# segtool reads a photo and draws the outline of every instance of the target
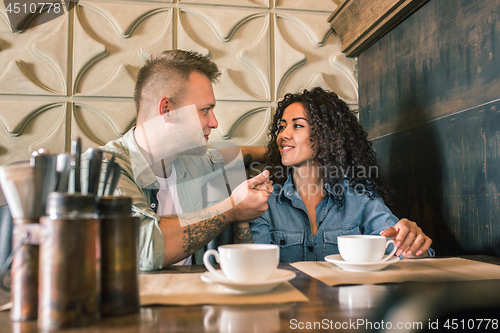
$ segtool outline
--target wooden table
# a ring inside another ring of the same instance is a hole
[[[388,306],[402,300],[401,296],[421,295],[422,291],[437,288],[436,284],[412,283],[346,286],[331,287],[297,270],[285,263],[280,263],[280,268],[293,270],[298,275],[290,283],[309,298],[311,302],[272,305],[224,306],[220,305],[174,306],[152,306],[142,307],[139,313],[120,317],[103,318],[100,322],[91,326],[59,332],[185,332],[256,332],[263,333],[268,332],[325,331],[325,328],[339,328],[343,331],[352,332],[361,332],[371,327],[367,326],[369,321],[374,329],[378,327]],[[0,312],[0,332],[37,332],[36,322],[16,323],[10,321],[8,311]],[[183,266],[166,269],[152,274],[196,273],[205,271],[204,266]],[[500,299],[500,280],[461,283],[453,287],[462,290],[481,284],[493,286],[492,290],[498,293]],[[463,256],[466,258],[500,265],[500,258],[485,256]],[[0,306],[9,301],[9,293],[0,292]],[[428,326],[428,319],[422,324]],[[500,302],[494,305],[500,307]],[[420,293],[413,293],[416,289]],[[316,321],[316,330],[313,326]]]

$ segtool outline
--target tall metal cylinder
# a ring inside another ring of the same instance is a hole
[[[122,315],[139,311],[139,226],[140,222],[139,217],[131,217],[131,208],[132,202],[130,197],[108,196],[98,198],[97,208],[101,221],[101,250],[102,256],[101,279],[102,287],[101,310],[103,316],[107,315],[111,316]]]
[[[41,217],[40,222],[47,230],[47,235],[40,245],[40,272],[38,325],[40,329],[53,331],[65,328],[84,326],[97,322],[100,318],[100,303],[101,293],[100,278],[101,274],[100,247],[100,222],[95,213],[95,197],[77,194],[71,195],[53,192],[49,196],[47,203],[47,212],[49,216]]]

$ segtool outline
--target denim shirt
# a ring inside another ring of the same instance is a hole
[[[354,235],[358,234],[377,235],[382,231],[400,221],[384,203],[382,198],[378,197],[371,199],[365,194],[357,193],[344,182],[344,199],[343,206],[338,210],[339,205],[333,199],[331,186],[325,185],[325,196],[316,208],[316,223],[319,229],[313,237],[308,213],[303,200],[294,187],[291,174],[283,186],[275,185],[273,194],[268,199],[269,208],[261,217],[250,222],[251,231],[254,243],[275,244],[280,246],[280,261],[286,262],[305,261],[323,261],[325,256],[339,253],[337,245],[337,237],[343,235]]]

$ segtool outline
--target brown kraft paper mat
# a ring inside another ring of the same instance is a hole
[[[310,262],[299,262],[291,263],[291,266],[331,286],[350,284],[365,284],[398,283],[409,281],[424,282],[465,281],[481,280],[500,279],[500,266],[476,261],[459,258],[428,258],[424,259],[404,259],[397,262],[380,271],[372,272],[353,272],[345,271],[336,266],[332,263],[324,261]]]
[[[295,302],[307,302],[310,300],[288,282],[284,282],[280,284],[275,288],[267,292],[250,294],[239,294],[230,292],[220,285],[207,283],[201,280],[201,273],[192,273],[188,274],[149,274],[140,275],[140,302],[141,306],[157,304],[170,305],[222,304],[229,305],[260,304],[277,304]]]

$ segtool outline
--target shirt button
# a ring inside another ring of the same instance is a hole
[[[156,206],[156,204],[155,203],[151,203],[151,207],[153,210]]]
[[[309,252],[313,252],[314,250],[313,246],[308,246],[308,250]]]
[[[286,244],[286,241],[283,239],[281,239],[279,244],[282,246]]]

